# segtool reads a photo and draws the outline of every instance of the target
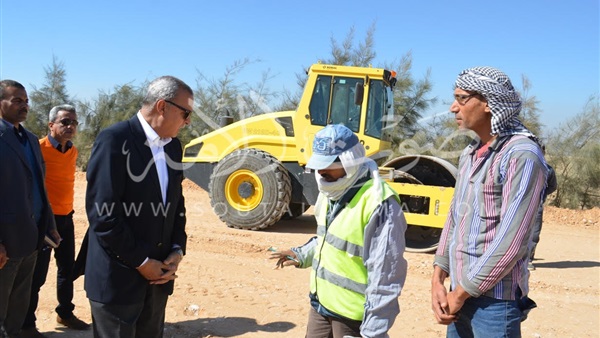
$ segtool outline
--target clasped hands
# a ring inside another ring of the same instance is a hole
[[[470,296],[460,284],[455,289],[449,292],[448,293],[444,285],[444,281],[448,276],[447,272],[443,271],[439,266],[435,266],[432,281],[432,287],[431,291],[432,297],[432,309],[437,322],[440,324],[448,325],[457,320],[459,311]]]
[[[437,283],[432,284],[432,309],[437,322],[440,324],[448,325],[457,320],[458,313],[464,304],[465,301],[469,296],[460,285],[457,289],[450,292],[447,292],[443,284]]]
[[[152,284],[155,285],[166,283],[177,278],[176,272],[179,264],[183,258],[178,253],[172,252],[163,262],[155,259],[149,259],[143,264],[137,268],[138,272]]]

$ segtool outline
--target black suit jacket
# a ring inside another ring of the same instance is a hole
[[[36,160],[37,168],[32,168],[27,158],[23,147],[14,132],[14,127],[0,120],[0,239],[5,247],[9,258],[18,258],[23,257],[42,247],[44,236],[49,229],[55,228],[53,214],[47,198],[44,181],[45,165],[41,152],[38,138],[30,132],[25,130],[26,137],[32,149]],[[43,210],[39,224],[36,224],[33,214],[33,199],[32,195],[34,174],[36,176],[41,188]]]
[[[181,167],[182,151],[181,143],[175,138],[164,147],[167,163],[169,182],[167,192],[166,204],[163,204],[158,177],[151,150],[147,144],[147,139],[139,119],[135,116],[129,120],[118,123],[102,131],[96,138],[88,165],[87,176],[86,210],[90,226],[88,233],[88,249],[85,271],[85,289],[90,300],[107,304],[126,304],[143,301],[148,282],[136,269],[147,257],[163,261],[169,254],[175,244],[185,251],[186,239],[185,226],[186,222],[184,200],[182,189],[183,172]],[[159,286],[170,295],[173,290],[173,281]]]

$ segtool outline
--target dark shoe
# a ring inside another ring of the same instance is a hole
[[[46,336],[41,333],[36,329],[38,328],[32,327],[34,328],[29,328],[21,329],[21,330],[18,337],[21,338],[46,338]]]
[[[69,328],[76,330],[87,330],[90,328],[90,324],[88,324],[79,319],[74,315],[70,317],[66,319],[65,319],[59,316],[57,316],[57,322]]]

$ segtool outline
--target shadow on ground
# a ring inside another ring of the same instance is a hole
[[[263,231],[270,232],[295,233],[308,234],[314,235],[316,232],[316,221],[313,214],[304,214],[300,216],[290,220],[285,220],[283,219],[277,222],[273,225]]]
[[[52,338],[93,338],[93,332],[91,328],[89,330],[81,331],[73,330],[62,328],[57,327],[55,331],[47,331],[49,332],[40,331],[45,337]]]
[[[174,323],[166,323],[165,332],[166,337],[234,337],[253,332],[285,333],[295,327],[296,325],[290,322],[273,322],[262,325],[258,324],[255,319],[251,318],[237,317],[218,317],[216,318],[201,318],[193,320]]]
[[[598,267],[600,266],[600,262],[596,261],[570,261],[548,262],[539,262],[534,260],[534,264],[536,268],[554,268],[558,269],[579,268],[585,268]]]

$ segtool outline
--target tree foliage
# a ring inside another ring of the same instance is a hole
[[[53,56],[52,65],[44,67],[45,77],[45,82],[39,90],[32,84],[32,91],[28,94],[30,101],[30,109],[25,124],[30,131],[41,138],[48,134],[48,114],[52,107],[61,104],[73,104],[67,91],[66,84],[66,71],[63,63]]]
[[[530,92],[532,85],[530,81],[526,75],[522,75],[522,89],[520,93],[523,102],[521,111],[519,117],[523,124],[533,133],[537,136],[541,138],[543,136],[542,131],[543,124],[540,121],[540,110],[538,106],[539,102],[535,95],[531,95]]]
[[[76,145],[79,150],[78,164],[85,171],[90,154],[95,139],[102,129],[104,129],[117,122],[126,120],[130,118],[138,112],[141,106],[145,91],[146,84],[136,87],[129,84],[115,86],[114,92],[106,92],[100,91],[97,98],[90,102],[79,102],[78,118],[84,122],[76,139]]]
[[[272,77],[269,70],[263,72],[261,79],[254,84],[238,81],[238,75],[251,65],[260,61],[247,59],[237,60],[225,69],[223,76],[216,79],[210,78],[199,71],[196,82],[197,88],[194,93],[196,109],[189,126],[180,132],[179,137],[184,144],[195,138],[219,128],[221,119],[225,117],[231,117],[237,120],[272,111],[269,104],[278,94],[271,91],[267,86],[268,82]]]
[[[392,143],[396,145],[413,136],[419,128],[417,121],[422,117],[424,112],[437,102],[437,98],[433,98],[429,97],[432,89],[432,84],[430,80],[431,71],[429,69],[421,80],[416,80],[412,75],[412,53],[408,52],[397,62],[390,63],[384,65],[384,68],[397,71],[397,82],[394,91],[394,96],[395,116],[397,116],[397,121],[392,133],[393,136]]]
[[[457,165],[459,155],[462,151],[476,136],[473,132],[458,130],[452,113],[449,110],[443,117],[438,114],[421,122],[413,119],[421,115],[413,114],[407,114],[409,128],[399,135],[412,136],[403,140],[398,140],[400,145],[394,155],[410,155],[421,154],[430,155],[443,158]],[[537,136],[542,137],[542,125],[539,118],[540,115],[539,102],[535,96],[530,94],[532,85],[527,76],[522,75],[522,88],[520,92],[523,103],[522,109],[519,117],[525,126]],[[426,87],[421,90],[425,91],[429,88]],[[446,102],[449,107],[451,102]]]
[[[415,78],[412,73],[412,55],[409,51],[392,62],[381,62],[378,67],[396,71],[397,84],[394,92],[395,110],[398,117],[394,126],[393,135],[394,156],[408,154],[426,154],[446,159],[456,164],[459,154],[473,137],[473,133],[459,131],[451,114],[422,119],[422,115],[438,100],[430,96],[432,86],[429,69],[421,78]],[[274,106],[276,110],[296,110],[306,79],[306,72],[295,74],[299,89],[295,93],[271,91],[267,85],[272,78],[269,69],[253,84],[238,81],[240,74],[249,66],[260,61],[246,59],[236,61],[218,78],[209,78],[199,71],[195,91],[195,113],[190,126],[179,133],[183,145],[195,138],[218,128],[222,116],[231,116],[238,120],[273,111],[269,108]],[[580,114],[562,124],[547,135],[547,161],[557,170],[558,188],[551,201],[556,207],[587,208],[600,205],[600,140],[599,95],[592,96]],[[72,100],[67,91],[65,65],[54,57],[51,65],[45,68],[45,81],[39,89],[34,86],[30,93],[30,111],[26,122],[27,128],[41,137],[47,133],[47,114],[54,105],[69,103],[77,107],[80,123],[79,132],[74,141],[80,152],[79,166],[85,170],[93,142],[101,130],[117,122],[130,118],[140,109],[147,83],[136,86],[131,84],[117,85],[112,92],[99,92],[97,97],[87,101]],[[321,61],[329,64],[370,67],[375,61],[375,23],[369,27],[362,40],[357,41],[355,28],[351,28],[342,41],[331,38],[331,54]],[[527,77],[523,75],[521,94],[524,101],[521,119],[530,130],[539,136],[543,135],[543,125],[540,121],[539,101],[531,92],[532,85]]]
[[[598,165],[600,161],[600,108],[599,97],[597,94],[590,98],[581,113],[561,124],[550,134],[548,144],[546,148],[547,159],[549,163],[555,170],[558,182],[558,188],[553,199],[552,204],[558,207],[577,208],[588,208],[600,205],[600,169]]]
[[[444,113],[443,115],[439,114],[419,123],[418,127],[412,137],[402,140],[394,151],[393,157],[408,155],[428,155],[444,159],[457,166],[460,155],[462,151],[473,139],[476,136],[474,132],[462,129],[458,129],[453,115]]]
[[[363,67],[367,67],[372,63],[376,56],[374,38],[376,27],[374,23],[368,28],[363,41],[359,41],[355,47],[355,28],[352,26],[341,44],[333,37],[330,38],[331,52],[331,56],[323,60],[324,63],[329,64]]]
[[[429,69],[422,79],[416,80],[412,74],[412,55],[410,51],[400,57],[399,61],[383,62],[379,67],[396,71],[397,82],[394,91],[394,105],[397,118],[392,132],[394,148],[398,146],[402,141],[415,134],[417,127],[417,121],[428,108],[435,103],[438,99],[429,97],[432,87]],[[375,34],[376,26],[374,22],[368,29],[363,40],[356,42],[356,30],[352,26],[344,39],[340,42],[335,38],[331,36],[331,55],[320,60],[326,64],[330,64],[347,66],[368,67],[372,66],[377,55],[375,51]],[[289,109],[296,109],[300,99],[306,80],[306,72],[297,75],[297,80],[300,90],[295,94],[287,93],[280,108]]]

